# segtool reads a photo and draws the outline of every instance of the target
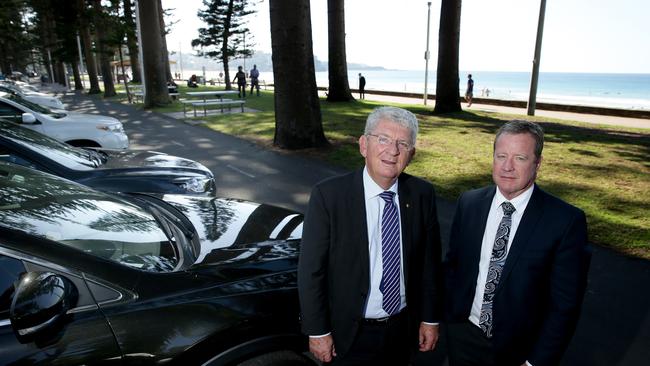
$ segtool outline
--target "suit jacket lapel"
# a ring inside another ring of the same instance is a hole
[[[350,210],[344,214],[354,221],[352,228],[359,228],[355,230],[357,237],[353,242],[360,246],[357,250],[361,255],[359,262],[364,276],[363,281],[369,287],[370,282],[369,255],[369,241],[368,237],[365,200],[365,196],[363,184],[363,168],[355,172],[353,179],[352,189],[348,191],[351,195],[349,200],[350,204]]]
[[[496,192],[496,186],[491,186],[485,190],[485,194],[481,197],[479,199],[477,203],[477,209],[475,219],[470,228],[469,229],[472,233],[472,237],[469,243],[469,252],[473,256],[472,261],[475,265],[476,273],[474,277],[478,276],[478,268],[480,260],[483,238],[492,201]]]
[[[402,247],[402,255],[404,278],[405,285],[408,289],[408,269],[410,254],[413,246],[412,239],[412,231],[409,223],[413,222],[411,219],[414,210],[413,206],[412,197],[410,189],[404,180],[400,179],[398,184],[398,188],[400,211],[400,219]],[[404,175],[400,175],[401,178]]]
[[[536,227],[543,213],[543,200],[542,193],[539,188],[535,185],[533,193],[523,215],[516,232],[508,254],[506,260],[501,279],[498,286],[497,291],[507,279],[522,252],[524,252],[530,241],[529,239]]]

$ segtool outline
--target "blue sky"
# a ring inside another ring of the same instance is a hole
[[[564,72],[650,73],[650,24],[647,20],[650,9],[650,0],[547,0],[540,71]],[[423,70],[425,66],[424,53],[426,47],[427,1],[417,0],[346,0],[346,45],[348,62],[359,63],[396,69]],[[460,69],[467,71],[531,71],[540,4],[539,0],[462,0],[462,10],[460,51]],[[173,18],[178,21],[168,38],[168,49],[177,51],[179,47],[185,52],[189,52],[191,39],[196,37],[200,21],[195,13],[202,5],[202,0],[163,0],[164,8],[175,8]],[[311,0],[313,46],[315,55],[322,60],[327,60],[327,0]],[[258,13],[249,17],[249,25],[257,49],[270,52],[271,47],[268,8],[268,0],[263,0],[257,5]],[[431,71],[436,68],[440,0],[431,3],[430,43],[431,59],[428,66]]]

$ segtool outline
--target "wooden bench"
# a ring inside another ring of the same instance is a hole
[[[237,106],[238,104],[241,108],[242,113],[244,112],[244,108],[245,100],[241,99],[232,100],[228,99],[221,100],[217,100],[195,101],[186,101],[188,100],[183,101],[184,105],[189,103],[193,106],[194,112],[194,117],[197,117],[196,111],[196,107],[203,106],[204,116],[207,116],[207,106],[221,106],[221,113],[224,113],[224,106],[227,106],[229,111],[231,111],[232,106]],[[184,111],[185,114],[185,108]]]

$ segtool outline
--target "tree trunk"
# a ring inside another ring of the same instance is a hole
[[[123,0],[125,21],[128,27],[126,34],[127,36],[127,46],[129,51],[129,55],[132,73],[132,82],[137,83],[141,83],[142,78],[141,75],[139,53],[136,34],[137,28],[133,19],[134,19],[131,0]]]
[[[66,79],[65,66],[63,62],[59,60],[58,59],[55,63],[54,71],[55,75],[55,80],[61,85],[66,86]]]
[[[86,68],[88,75],[90,86],[88,93],[91,94],[99,94],[101,91],[99,86],[99,82],[97,72],[97,68],[94,55],[92,51],[92,46],[90,32],[87,25],[81,28],[81,33],[83,45],[83,51],[86,62]]]
[[[272,46],[272,56],[275,86],[274,98],[276,123],[274,145],[287,149],[296,149],[328,146],[322,127],[322,119],[315,77],[309,2],[300,0],[269,0]]]
[[[92,50],[92,44],[87,15],[88,13],[85,0],[77,0],[77,6],[79,14],[79,30],[83,46],[83,53],[86,64],[86,72],[87,70],[90,85],[88,93],[91,94],[97,94],[101,92],[99,85],[95,60]]]
[[[110,62],[109,50],[106,45],[104,14],[103,8],[101,4],[101,0],[93,0],[94,18],[95,19],[98,50],[100,61],[99,60],[101,71],[103,84],[104,86],[104,97],[111,97],[116,95],[115,87],[113,82],[112,69]]]
[[[328,69],[329,87],[327,100],[332,102],[341,101],[350,101],[354,100],[350,90],[348,79],[346,56],[345,37],[345,27],[344,0],[328,0]]]
[[[221,44],[222,48],[221,52],[222,56],[222,63],[224,68],[224,72],[225,90],[232,90],[231,79],[229,72],[228,40],[230,35],[230,24],[232,16],[233,10],[233,0],[230,0],[228,4],[228,11],[226,15],[226,19],[224,25],[223,24],[224,29],[222,37],[222,42]],[[246,70],[243,71],[246,72]]]
[[[167,77],[165,67],[165,62],[162,56],[166,50],[163,50],[159,17],[158,5],[158,1],[141,1],[139,4],[139,16],[141,28],[143,61],[145,92],[144,107],[149,108],[167,105],[170,101],[167,85]]]
[[[164,19],[164,13],[161,0],[158,0],[159,21],[160,25],[161,32],[162,56],[164,60],[165,64],[165,69],[166,73],[167,81],[173,81],[173,77],[171,73],[171,67],[169,61],[169,55],[166,40],[166,33]]]
[[[81,76],[79,70],[79,65],[78,61],[74,60],[72,62],[72,66],[74,81],[74,89],[77,90],[83,90],[83,85],[81,80]]]
[[[459,50],[460,30],[461,10],[462,0],[442,0],[440,18],[438,58],[436,80],[436,93],[434,113],[445,113],[461,111],[459,88]]]

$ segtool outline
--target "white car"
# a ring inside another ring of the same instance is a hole
[[[11,94],[16,94],[27,100],[31,102],[51,108],[60,110],[64,110],[65,106],[59,98],[43,93],[25,90],[16,85],[8,83],[0,83],[0,92],[3,92]]]
[[[19,96],[0,92],[0,117],[55,138],[74,146],[85,147],[99,147],[109,149],[126,149],[129,145],[128,139],[121,122],[113,117],[87,114],[58,110],[52,110],[48,108],[28,101]]]

